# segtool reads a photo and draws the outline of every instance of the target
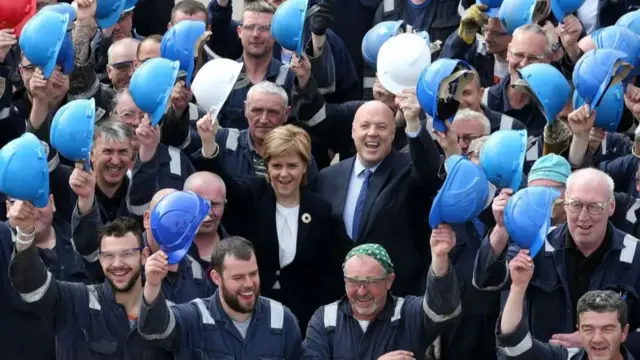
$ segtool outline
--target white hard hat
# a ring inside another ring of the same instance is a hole
[[[396,36],[385,42],[380,49],[377,61],[377,76],[383,87],[392,93],[398,95],[404,90],[410,89],[415,90],[421,73],[431,62],[431,57],[430,42],[428,36],[424,35],[421,36],[414,33],[404,33]]]
[[[206,63],[198,72],[192,83],[191,90],[199,105],[209,112],[211,118],[215,120],[216,116],[231,92],[242,70],[243,64],[226,58],[217,58]]]

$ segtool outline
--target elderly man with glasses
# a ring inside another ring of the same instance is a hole
[[[531,334],[537,340],[561,345],[568,349],[582,347],[579,334],[576,330],[577,319],[576,308],[578,299],[588,291],[599,290],[613,290],[625,299],[629,308],[630,332],[626,343],[635,357],[640,356],[640,305],[638,295],[640,291],[640,247],[636,238],[616,228],[609,220],[616,207],[613,180],[605,173],[596,169],[588,168],[576,171],[568,177],[563,202],[567,223],[551,228],[547,235],[543,249],[533,260],[536,269],[526,294],[527,304],[524,316],[528,323]],[[492,290],[508,289],[509,277],[506,263],[520,251],[514,244],[507,249],[509,237],[504,226],[504,211],[511,190],[506,189],[494,200],[493,209],[497,224],[488,235],[479,250],[474,271],[475,284],[479,289]]]
[[[343,266],[346,294],[344,298],[317,310],[308,325],[306,338],[303,344],[303,360],[316,359],[424,359],[429,345],[444,331],[453,327],[459,318],[461,311],[460,296],[455,273],[452,269],[449,254],[456,244],[455,232],[447,225],[441,225],[432,232],[430,242],[432,261],[427,278],[425,295],[421,297],[414,296],[398,297],[391,295],[390,290],[395,277],[394,266],[386,250],[379,244],[363,244],[352,249],[347,255]]]

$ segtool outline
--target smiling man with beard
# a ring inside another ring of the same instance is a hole
[[[13,286],[29,309],[51,323],[57,337],[57,359],[66,360],[102,359],[106,360],[143,359],[172,359],[164,350],[145,348],[141,337],[136,328],[140,307],[142,290],[141,269],[147,258],[148,250],[144,245],[139,225],[131,218],[120,218],[102,227],[99,237],[99,259],[101,268],[107,279],[103,284],[90,285],[62,282],[54,279],[41,260],[34,239],[37,210],[31,203],[23,205],[20,213],[18,230],[15,241],[16,251],[9,270],[9,276]],[[73,337],[79,334],[85,335],[80,337]]]
[[[162,251],[157,252],[150,257],[145,265],[146,280],[138,332],[156,346],[172,351],[176,358],[202,358],[255,360],[271,358],[286,359],[299,359],[301,355],[301,336],[296,317],[280,303],[259,295],[260,281],[257,262],[253,247],[249,241],[240,237],[231,237],[216,244],[213,251],[211,278],[219,288],[211,298],[198,299],[186,304],[168,307],[161,290],[162,282],[169,270],[167,255]]]

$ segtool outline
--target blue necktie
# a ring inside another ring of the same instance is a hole
[[[361,218],[364,210],[364,206],[368,189],[371,176],[373,172],[367,168],[364,172],[364,179],[355,207],[352,228],[352,240],[355,242],[358,236],[359,232]]]

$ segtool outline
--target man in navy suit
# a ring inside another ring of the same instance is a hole
[[[387,249],[392,260],[398,264],[396,271],[397,278],[393,285],[393,293],[400,296],[418,295],[424,292],[424,276],[428,265],[428,228],[424,221],[428,214],[431,201],[442,183],[438,175],[441,165],[441,159],[431,136],[420,123],[419,116],[421,110],[414,92],[408,90],[397,97],[396,101],[406,120],[406,135],[409,141],[409,153],[401,152],[394,149],[392,145],[396,131],[394,115],[388,106],[378,101],[367,102],[356,112],[352,128],[352,136],[358,154],[322,170],[314,186],[321,196],[333,204],[332,215],[336,236],[342,237],[345,248],[338,251],[344,251],[363,243],[378,243]]]

